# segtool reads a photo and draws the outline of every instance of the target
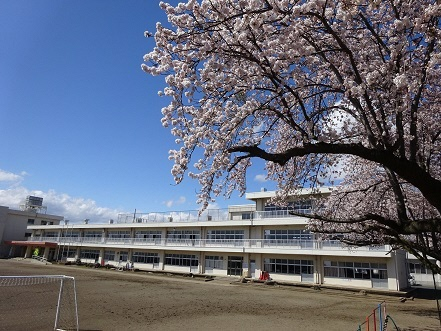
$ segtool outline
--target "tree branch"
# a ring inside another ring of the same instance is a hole
[[[367,160],[372,161],[385,166],[416,187],[418,187],[427,200],[441,213],[441,201],[439,198],[439,192],[441,192],[441,181],[433,177],[414,162],[397,157],[388,151],[384,150],[369,149],[358,143],[342,144],[333,144],[322,142],[316,143],[305,143],[304,146],[291,148],[281,153],[269,153],[255,145],[253,146],[234,146],[226,150],[231,153],[238,152],[246,153],[248,157],[257,157],[284,166],[291,158],[300,157],[311,154],[345,154],[357,156]]]

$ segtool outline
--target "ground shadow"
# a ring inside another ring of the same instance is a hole
[[[414,298],[430,300],[435,300],[438,298],[441,302],[441,290],[437,289],[437,290],[431,288],[417,287],[413,287],[413,289],[415,289],[412,293],[412,294]]]

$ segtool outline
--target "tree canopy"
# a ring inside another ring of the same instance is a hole
[[[244,194],[246,187],[246,173],[255,157],[266,161],[267,178],[277,183],[279,196],[282,200],[302,187],[319,187],[344,174],[344,179],[314,216],[310,228],[323,233],[340,233],[343,241],[354,245],[385,244],[406,249],[427,262],[428,255],[441,261],[441,162],[440,23],[441,3],[433,0],[190,0],[174,7],[161,1],[160,5],[167,14],[170,28],[157,23],[155,37],[156,47],[144,57],[143,71],[153,75],[165,75],[166,87],[160,93],[171,98],[170,104],[162,109],[162,122],[176,137],[177,149],[169,152],[174,163],[172,174],[178,184],[186,173],[200,182],[199,201],[205,205],[219,194],[230,195],[234,189]]]

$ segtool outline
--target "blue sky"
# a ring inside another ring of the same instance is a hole
[[[147,0],[92,0],[84,1],[50,0],[1,0],[0,5],[0,149],[0,204],[15,209],[27,195],[38,195],[43,197],[49,213],[62,215],[74,222],[89,218],[93,221],[103,221],[117,217],[117,213],[139,211],[144,212],[199,209],[196,200],[197,183],[187,177],[181,185],[176,186],[170,173],[172,164],[168,159],[168,151],[175,147],[174,138],[169,131],[161,126],[161,110],[170,100],[156,94],[164,85],[163,77],[150,77],[141,70],[142,57],[154,47],[153,38],[144,38],[144,30],[155,32],[156,21],[166,22],[166,16],[159,8],[159,1]],[[272,188],[258,179],[263,170],[261,166],[249,174],[248,191],[255,191],[264,186]],[[231,204],[249,203],[235,194],[229,201],[220,196],[213,207],[224,208]]]

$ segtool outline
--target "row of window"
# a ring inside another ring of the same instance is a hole
[[[324,261],[324,276],[329,277],[351,279],[388,279],[387,270],[387,265],[382,263],[366,263],[348,262]],[[288,274],[293,274],[297,275],[304,274],[313,274],[313,261],[311,260],[271,259],[267,258],[264,261],[264,266],[265,270],[271,273]]]
[[[101,238],[103,235],[103,231],[84,231],[84,237],[89,238]]]
[[[166,264],[180,266],[198,266],[198,258],[194,255],[172,254],[166,254]],[[132,255],[132,261],[135,263],[142,263],[157,264],[161,261],[158,253],[146,252],[141,252],[135,251]],[[212,268],[223,269],[223,260],[222,256],[205,256],[205,267]],[[80,255],[84,258],[97,259],[99,256],[99,252],[95,250],[86,250]],[[104,251],[104,257],[105,261],[115,261],[115,251]],[[75,253],[74,250],[70,252]]]
[[[300,211],[311,210],[313,205],[312,200],[308,199],[304,199],[306,200],[302,200],[288,203],[287,206],[279,206],[271,204],[266,205],[264,210],[267,211],[271,212],[280,211],[290,211],[288,210],[296,211]]]
[[[293,274],[297,275],[306,274],[313,274],[313,260],[300,260],[282,259],[278,259],[264,258],[264,270],[270,273],[287,274]]]
[[[136,231],[135,234],[135,238],[150,239],[160,239],[162,236],[162,231],[158,230],[150,230],[144,231],[140,230],[142,231]]]
[[[167,265],[182,266],[195,266],[197,267],[199,263],[198,258],[196,255],[181,254],[166,254],[165,257],[165,264]]]
[[[115,251],[107,251],[107,249],[104,253],[104,260],[107,261],[115,261]]]
[[[324,276],[329,277],[351,279],[388,279],[387,270],[387,265],[382,263],[368,263],[346,262],[324,261]]]
[[[134,252],[132,256],[132,258],[133,262],[142,263],[157,264],[160,262],[160,258],[158,253],[142,252]]]
[[[126,230],[122,231],[109,231],[108,234],[108,238],[130,238],[131,236],[131,231],[129,230]]]
[[[244,238],[244,230],[208,230],[207,233],[207,239],[210,240],[217,240],[215,241],[222,240],[243,240]]]
[[[419,274],[431,274],[431,273],[430,269],[426,268],[426,266],[418,262],[414,263],[409,262],[409,271],[410,273]]]
[[[98,261],[100,254],[100,250],[88,249],[82,249],[80,253],[80,258],[83,259],[89,259],[93,260]],[[107,261],[115,261],[115,252],[113,251],[105,251],[104,254],[104,260]],[[119,254],[119,261],[127,261],[128,259],[128,251],[120,251]]]
[[[329,277],[351,279],[387,279],[387,265],[383,263],[368,263],[348,262],[324,261],[324,276]],[[277,259],[268,258],[264,258],[264,270],[270,273],[299,275],[304,274],[313,274],[314,270],[314,264],[312,260]],[[177,266],[198,266],[199,260],[196,255],[184,254],[165,254],[165,264]],[[134,251],[132,255],[133,262],[138,263],[154,263],[156,264],[160,262],[159,253],[143,252]],[[212,268],[223,269],[223,256],[205,256],[205,268]],[[80,259],[87,259],[98,260],[100,251],[91,249],[82,249],[80,255]],[[115,261],[115,251],[104,251],[104,257],[105,261]],[[62,257],[75,257],[75,250],[66,250],[62,252]],[[119,254],[119,261],[128,261],[128,251],[121,251]]]
[[[221,256],[205,256],[205,266],[206,268],[219,269],[223,269],[223,257]]]
[[[54,222],[53,221],[49,221],[41,220],[40,223],[42,225],[54,225]],[[28,219],[27,222],[28,225],[34,225],[35,223],[35,219]]]
[[[80,232],[78,231],[64,231],[66,232],[62,232],[61,237],[68,238],[76,238],[80,237]]]
[[[154,230],[152,231],[135,231],[135,238],[161,238],[163,232]],[[108,238],[131,238],[131,232],[129,231],[108,231]],[[84,231],[84,237],[93,238],[100,238],[104,235],[102,231]],[[70,231],[66,230],[61,232],[61,237],[70,237],[74,238],[80,237],[80,231]],[[46,235],[50,232],[45,232],[45,236],[48,237],[49,235]],[[50,235],[55,237],[59,236],[57,232],[56,235]]]
[[[298,230],[288,229],[285,229],[281,230],[264,230],[264,239],[275,240],[312,240],[313,238],[313,234],[308,230]]]
[[[313,234],[308,230],[278,229],[276,230],[264,230],[264,239],[273,240],[313,240]],[[244,230],[208,230],[207,232],[206,239],[213,240],[243,240],[245,236]],[[177,239],[181,240],[190,239],[199,239],[201,238],[199,230],[171,230],[167,232],[167,239]],[[147,230],[145,231],[135,231],[135,238],[140,239],[162,239],[162,231],[158,230]],[[131,231],[109,231],[107,235],[110,238],[131,238]],[[103,231],[84,231],[84,237],[89,238],[103,238]],[[79,237],[80,235],[79,231],[73,232],[66,231],[61,234],[62,237]],[[58,231],[46,231],[44,235],[46,237],[58,237]]]
[[[198,230],[169,230],[171,231],[167,231],[167,239],[200,239],[200,231]]]
[[[198,266],[199,261],[197,255],[177,254],[165,254],[165,264],[177,266]],[[139,252],[135,251],[132,255],[132,261],[135,263],[154,263],[156,264],[160,262],[160,258],[158,253],[144,252]],[[206,267],[223,269],[223,258],[220,256],[206,256],[205,260],[206,262]],[[80,255],[80,259],[91,259],[97,261],[100,254],[100,250],[86,249],[82,249]],[[104,251],[104,259],[106,262],[111,261],[115,261],[115,251]],[[128,252],[123,251],[119,253],[119,261],[128,261]],[[75,257],[75,250],[66,251],[61,252],[63,257]]]
[[[59,253],[60,258],[75,258],[76,254],[76,249],[69,249],[69,247],[65,248],[63,248]]]
[[[97,261],[99,257],[100,253],[100,251],[98,250],[86,249],[82,249],[80,253],[80,258],[83,259],[92,259]]]

